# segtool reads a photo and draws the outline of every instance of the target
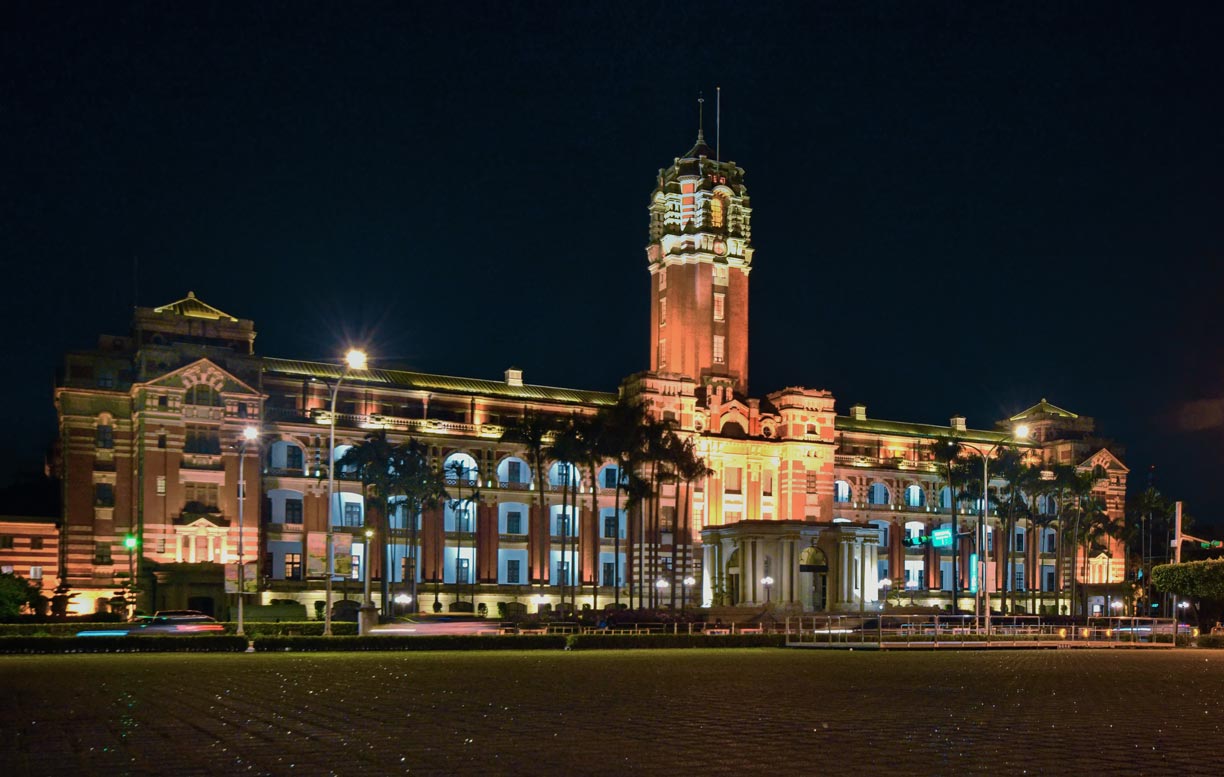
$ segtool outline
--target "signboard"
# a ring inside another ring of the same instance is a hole
[[[238,588],[237,564],[224,564],[224,588],[226,594],[233,594],[237,592]]]
[[[941,528],[933,531],[931,538],[931,543],[933,547],[951,547],[953,536],[950,528]]]
[[[334,575],[344,578],[352,577],[352,535],[342,532],[333,534],[333,565]]]
[[[307,564],[306,571],[307,577],[324,577],[327,559],[326,542],[326,534],[321,532],[309,532],[307,536]]]
[[[258,593],[258,563],[253,561],[244,563],[244,574],[242,582],[243,593]],[[230,594],[238,593],[239,584],[238,577],[238,564],[225,564],[224,569],[224,579],[225,593]]]
[[[979,568],[978,557],[977,553],[970,554],[969,579],[969,591],[972,593],[977,593],[978,589]]]

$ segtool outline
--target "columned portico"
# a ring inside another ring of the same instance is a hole
[[[767,604],[806,610],[854,611],[878,606],[877,560],[878,556],[878,529],[856,524],[789,521],[743,521],[735,524],[709,528],[702,531],[703,551],[702,602],[704,606],[761,606]],[[772,578],[773,584],[767,587],[761,582],[766,577]]]

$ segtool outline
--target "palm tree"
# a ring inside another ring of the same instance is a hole
[[[683,507],[678,511],[677,526],[674,537],[682,537],[683,551],[680,556],[679,567],[681,578],[687,575],[690,561],[688,555],[691,548],[691,495],[694,483],[712,474],[713,470],[707,466],[705,460],[696,455],[696,447],[691,437],[683,441],[674,451],[673,464],[678,481],[685,486]],[[673,541],[672,552],[673,570],[677,569],[676,557],[677,547],[681,542]],[[675,608],[675,588],[673,579],[671,606]],[[682,602],[682,607],[688,603]]]
[[[592,572],[592,609],[598,608],[599,563],[599,549],[598,472],[604,460],[603,452],[604,448],[603,438],[607,432],[606,422],[607,418],[603,413],[592,415],[578,416],[573,420],[576,428],[576,443],[575,460],[581,463],[586,468],[590,485],[590,508],[595,524],[595,535],[587,539],[595,546],[595,568]],[[578,573],[576,585],[581,586],[583,567],[583,555],[578,552]],[[580,527],[579,535],[583,534]]]
[[[674,438],[673,423],[665,420],[648,419],[643,429],[645,448],[645,459],[650,465],[651,505],[649,526],[643,526],[642,537],[643,543],[640,547],[642,582],[649,590],[649,600],[651,608],[657,606],[657,587],[646,579],[647,565],[656,570],[660,564],[661,542],[660,519],[662,486],[674,478],[669,460]],[[650,542],[649,559],[645,555],[647,538]]]
[[[350,448],[337,462],[341,469],[350,468],[355,469],[362,483],[362,492],[365,497],[373,500],[379,506],[378,531],[384,542],[389,538],[389,506],[391,495],[391,470],[390,463],[394,447],[388,439],[384,429],[368,433],[364,441]],[[389,577],[385,569],[381,576],[383,605],[386,609]],[[371,559],[363,558],[363,564],[368,565]]]
[[[430,465],[426,446],[412,438],[405,443],[394,447],[391,454],[389,490],[393,497],[398,498],[398,506],[407,522],[409,543],[404,556],[411,559],[409,567],[405,572],[405,579],[414,607],[418,601],[416,581],[418,572],[417,535],[418,520],[423,510],[435,508],[450,497],[445,488],[445,476]],[[383,598],[384,610],[389,612],[388,601],[388,581],[391,576],[384,571],[383,580]],[[387,542],[391,543],[391,537],[387,537]]]
[[[553,418],[524,408],[524,414],[517,422],[506,429],[500,439],[501,442],[514,443],[522,447],[525,459],[533,470],[539,510],[547,524],[546,487],[544,472],[548,462],[547,444],[557,426]],[[535,536],[535,527],[529,522],[529,547],[540,540]],[[529,581],[542,579],[544,570],[539,571],[529,568]]]
[[[614,533],[614,603],[620,605],[620,519],[621,515],[620,500],[623,488],[629,484],[628,475],[636,458],[646,413],[640,403],[633,403],[621,398],[617,403],[600,411],[602,432],[597,441],[598,452],[603,456],[615,460],[617,469],[614,504],[614,516],[617,529]],[[628,553],[632,559],[632,547]],[[626,513],[630,512],[627,504]]]
[[[625,511],[628,517],[627,523],[628,527],[627,557],[632,560],[635,548],[643,543],[640,533],[643,523],[641,518],[645,503],[651,493],[651,483],[631,469],[628,473],[624,489],[626,494]],[[638,579],[641,575],[632,576],[632,567],[630,563],[630,574],[633,578],[628,586],[629,606],[632,610],[634,601],[634,587],[638,588],[638,607],[642,607],[641,588]],[[640,520],[635,522],[631,519],[636,510]]]
[[[456,604],[462,600],[462,587],[465,581],[460,580],[459,571],[464,532],[471,531],[473,540],[473,563],[477,557],[475,545],[476,535],[475,527],[470,525],[472,505],[478,505],[481,498],[479,470],[475,471],[464,463],[462,459],[456,459],[446,468],[450,470],[447,479],[453,476],[457,492],[455,498],[449,500],[449,505],[455,518],[455,525],[458,542],[456,561]],[[462,491],[467,484],[472,486],[472,493],[464,498]],[[469,573],[474,585],[476,564],[471,563]]]
[[[577,496],[575,470],[577,461],[585,454],[577,419],[571,416],[555,433],[552,444],[545,451],[547,456],[558,463],[558,471],[562,480],[562,505],[559,520],[561,527],[561,557],[564,574],[559,581],[560,589],[560,607],[564,610],[569,582],[569,577],[573,574],[567,549],[567,543],[570,538],[576,511]]]
[[[934,440],[926,445],[927,451],[936,465],[936,469],[941,481],[948,487],[951,498],[951,522],[953,541],[952,547],[953,559],[952,570],[953,594],[952,598],[954,615],[959,614],[960,567],[959,552],[959,538],[956,482],[962,479],[958,476],[962,471],[959,466],[961,451],[960,442],[954,437],[947,437]]]
[[[1084,545],[1084,558],[1080,579],[1087,578],[1088,558],[1091,542],[1099,530],[1097,526],[1103,513],[1103,505],[1091,494],[1097,482],[1104,477],[1104,471],[1098,466],[1092,470],[1083,472],[1074,469],[1068,476],[1067,491],[1074,502],[1072,508],[1074,518],[1070,535],[1073,551],[1071,586],[1071,606],[1073,616],[1078,600],[1077,592],[1082,593],[1082,585],[1078,585],[1075,562],[1078,558],[1080,545]]]

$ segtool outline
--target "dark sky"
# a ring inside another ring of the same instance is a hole
[[[226,311],[256,321],[260,353],[324,360],[358,337],[387,362],[423,370],[495,378],[514,363],[530,382],[607,389],[647,363],[646,207],[656,171],[693,144],[697,95],[723,87],[722,155],[745,167],[754,209],[751,350],[752,394],[798,384],[832,389],[840,410],[863,401],[872,417],[944,423],[955,412],[984,427],[1041,399],[1096,418],[1101,432],[1124,443],[1136,482],[1155,464],[1158,484],[1203,520],[1224,519],[1224,495],[1214,486],[1223,464],[1224,419],[1219,266],[1224,240],[1221,13],[1214,5],[1137,3],[770,3],[549,4],[524,3],[56,4],[37,2],[0,8],[0,245],[3,304],[10,331],[3,474],[35,465],[54,434],[52,376],[64,350],[91,346],[99,333],[126,333],[133,303],[158,306],[192,291]]]

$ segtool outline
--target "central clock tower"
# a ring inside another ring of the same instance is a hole
[[[748,377],[748,280],[753,252],[750,240],[751,211],[741,169],[733,162],[721,162],[699,129],[696,145],[669,167],[659,171],[650,206],[650,242],[646,249],[651,283],[651,372],[685,374],[700,385],[729,382],[736,393],[746,394]]]

